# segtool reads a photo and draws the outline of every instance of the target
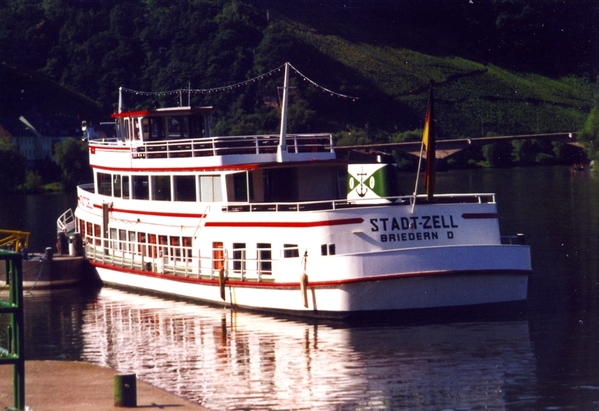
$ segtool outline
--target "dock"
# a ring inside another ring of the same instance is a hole
[[[85,277],[87,265],[85,263],[84,257],[80,256],[62,255],[54,255],[49,258],[46,254],[30,254],[27,260],[22,260],[23,274],[22,282],[25,289],[41,289],[65,287],[74,285],[82,281]],[[3,265],[0,265],[0,286],[6,285],[6,273]]]
[[[118,410],[137,408],[149,410],[204,411],[211,411],[199,405],[138,380],[136,381],[137,407],[115,407],[114,376],[118,374],[114,369],[83,362],[63,361],[25,361],[25,407],[30,411],[80,411],[91,410],[95,411]],[[0,409],[12,409],[13,401],[12,366],[0,366]]]

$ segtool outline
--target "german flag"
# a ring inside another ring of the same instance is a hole
[[[436,158],[435,155],[435,132],[434,115],[433,80],[431,80],[430,87],[428,104],[423,133],[423,142],[426,153],[426,166],[424,178],[424,185],[427,191],[427,197],[430,202],[434,196],[435,184]]]

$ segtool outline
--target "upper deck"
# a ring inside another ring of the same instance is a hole
[[[191,107],[149,110],[114,114],[115,124],[115,136],[107,139],[89,141],[91,167],[116,170],[170,171],[175,170],[206,169],[222,167],[247,167],[253,164],[277,162],[295,162],[319,160],[332,160],[336,158],[331,134],[287,134],[282,142],[280,135],[259,135],[210,137],[210,118],[215,109],[211,107],[189,108]]]

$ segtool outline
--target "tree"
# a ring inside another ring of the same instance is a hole
[[[482,152],[485,159],[490,167],[501,167],[508,166],[512,164],[512,152],[513,146],[508,142],[499,142],[497,143],[489,144],[482,146]]]
[[[55,149],[55,156],[56,162],[60,167],[62,171],[62,179],[65,189],[70,190],[74,189],[77,185],[86,182],[90,182],[92,175],[89,167],[88,154],[88,147],[86,142],[69,138],[56,144]]]
[[[524,140],[513,140],[512,142],[513,150],[512,154],[514,163],[522,166],[526,166],[535,164],[537,154],[541,151],[539,145],[537,141],[533,139],[528,139]]]
[[[579,133],[578,139],[582,145],[589,159],[599,161],[599,107],[594,107],[591,111],[580,134]]]
[[[25,183],[26,175],[26,158],[8,139],[0,138],[0,177],[0,192],[16,191],[19,186]]]

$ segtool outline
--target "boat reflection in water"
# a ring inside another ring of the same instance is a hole
[[[466,408],[505,409],[510,405],[530,401],[535,393],[528,392],[535,384],[535,361],[531,346],[527,321],[475,322],[410,325],[380,325],[314,324],[226,310],[138,295],[105,287],[83,313],[83,360],[112,367],[121,372],[133,372],[142,380],[212,409],[260,409],[277,410],[300,409],[400,409],[413,408],[436,410],[450,408]]]

